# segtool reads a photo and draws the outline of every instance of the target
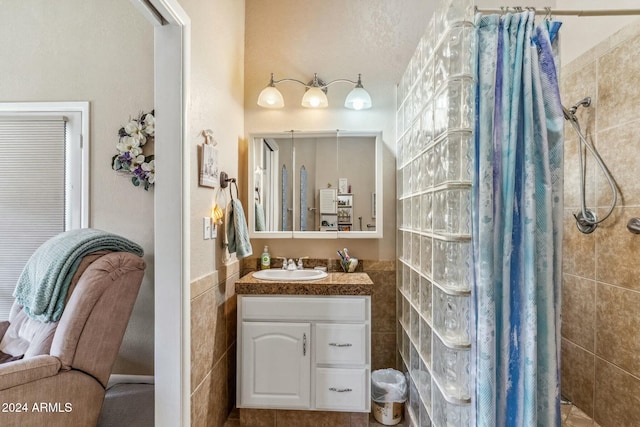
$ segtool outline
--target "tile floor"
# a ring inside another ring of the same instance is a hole
[[[229,416],[229,417],[224,426],[225,427],[240,427],[240,423],[238,410],[234,409]],[[372,414],[370,417],[369,427],[379,427],[384,425],[375,421],[375,420]],[[401,422],[395,426],[397,427],[405,427],[405,424]]]
[[[574,406],[570,403],[561,403],[561,413],[562,427],[599,427],[599,424],[594,421],[586,414],[578,408]]]
[[[561,411],[562,427],[598,427],[600,426],[581,410],[569,403],[563,403],[561,406]],[[240,427],[238,411],[234,410],[230,415],[224,427]],[[378,423],[377,423],[371,415],[369,427],[378,427],[383,425]],[[404,427],[405,423],[401,423],[396,426],[399,427]]]

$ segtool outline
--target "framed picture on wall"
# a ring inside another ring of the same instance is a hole
[[[200,169],[200,186],[215,187],[219,186],[220,180],[219,175],[218,154],[218,150],[211,144],[206,143],[202,145],[202,153]]]
[[[348,192],[348,182],[347,178],[339,178],[338,191],[338,193],[343,194],[349,193]]]

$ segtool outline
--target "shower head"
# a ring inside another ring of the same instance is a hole
[[[591,106],[591,97],[586,97],[581,100],[568,109],[566,107],[562,106],[563,113],[566,120],[570,121],[577,122],[577,118],[576,118],[575,114],[580,106],[587,107]]]
[[[591,98],[589,97],[585,97],[585,98],[581,100],[572,106],[569,111],[573,114],[575,114],[577,110],[580,106],[587,107],[591,106]]]

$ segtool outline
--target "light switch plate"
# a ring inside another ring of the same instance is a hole
[[[204,217],[203,220],[203,236],[204,240],[208,240],[211,239],[211,218],[209,217]]]

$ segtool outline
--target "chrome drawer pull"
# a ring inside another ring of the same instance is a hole
[[[353,390],[349,388],[340,389],[334,388],[336,387],[332,387],[328,389],[330,390],[328,391],[340,392],[338,393],[346,392],[350,392]]]
[[[353,345],[350,343],[346,343],[342,344],[336,343],[330,343],[327,345],[335,347],[350,347]]]

